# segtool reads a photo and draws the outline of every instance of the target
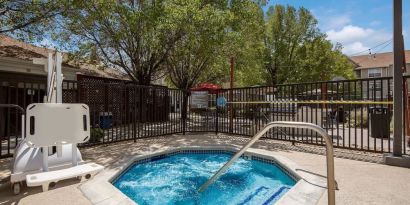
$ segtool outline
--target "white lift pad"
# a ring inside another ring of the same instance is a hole
[[[27,175],[26,178],[27,186],[29,187],[38,186],[42,186],[43,191],[47,191],[49,187],[50,183],[57,183],[57,182],[65,179],[74,178],[80,176],[82,180],[84,179],[88,179],[95,175],[104,169],[104,167],[100,165],[93,163],[84,164],[65,169],[53,171],[39,173]]]
[[[30,147],[45,147],[56,146],[64,144],[73,144],[84,143],[88,141],[90,136],[90,128],[89,107],[85,104],[67,104],[39,103],[34,103],[27,106],[26,117],[26,140]]]

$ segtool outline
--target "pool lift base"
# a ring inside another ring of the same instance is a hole
[[[65,179],[79,177],[83,179],[90,178],[103,169],[103,166],[92,163],[86,164],[83,162],[81,154],[77,147],[77,143],[84,143],[88,141],[90,137],[89,118],[89,109],[87,105],[83,104],[62,104],[62,83],[63,77],[61,71],[62,56],[57,52],[54,59],[51,52],[46,63],[43,59],[35,59],[34,62],[39,62],[44,65],[48,73],[47,84],[48,91],[43,103],[30,104],[26,111],[22,108],[16,105],[1,105],[4,107],[12,107],[20,109],[23,113],[22,118],[22,139],[16,147],[12,162],[12,171],[10,179],[12,189],[14,194],[19,194],[21,190],[23,182],[26,181],[28,186],[42,186],[45,191],[59,181]]]

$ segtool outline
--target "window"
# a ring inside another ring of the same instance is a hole
[[[368,70],[368,77],[370,78],[374,78],[381,77],[382,75],[382,69],[380,68],[372,68]]]

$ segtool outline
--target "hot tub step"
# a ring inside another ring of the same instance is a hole
[[[244,205],[249,203],[254,197],[262,195],[266,195],[268,192],[269,188],[265,187],[266,186],[262,186],[258,188],[255,192],[251,194],[247,197],[240,203],[237,205]]]
[[[282,186],[263,203],[263,205],[267,205],[271,204],[272,201],[278,197],[284,192],[290,189],[290,188],[286,186]]]

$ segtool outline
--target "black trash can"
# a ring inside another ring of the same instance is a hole
[[[373,107],[369,109],[370,115],[370,133],[371,137],[376,138],[389,138],[390,134],[390,125],[391,115],[388,109],[383,107],[376,108]]]
[[[345,113],[346,114],[343,108],[344,107],[339,107],[337,111],[337,121],[340,123],[346,123],[347,121],[345,115],[346,117]]]
[[[101,112],[99,116],[99,122],[100,120],[99,127],[103,129],[108,129],[112,127],[112,113],[110,112]]]

